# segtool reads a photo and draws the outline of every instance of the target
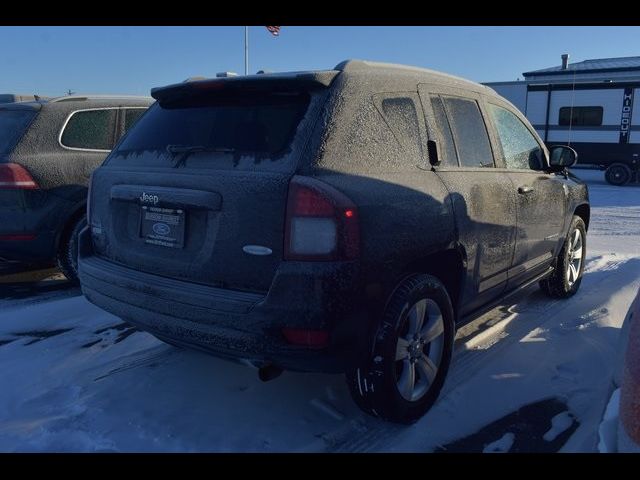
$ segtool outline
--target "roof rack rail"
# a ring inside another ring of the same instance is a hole
[[[56,97],[49,100],[49,102],[55,103],[69,101],[101,100],[119,99],[123,99],[134,100],[132,99],[148,100],[151,98],[147,96],[135,95],[71,95],[67,96]]]

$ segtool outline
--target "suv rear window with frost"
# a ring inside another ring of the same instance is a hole
[[[24,133],[26,129],[35,116],[37,112],[24,110],[25,111],[13,110],[0,110],[0,153],[9,153],[14,146]]]
[[[263,157],[276,157],[287,150],[309,103],[309,96],[299,94],[275,94],[249,95],[245,94],[231,97],[193,98],[179,103],[154,105],[129,133],[118,148],[117,155],[127,155],[133,152],[158,151],[179,157],[186,152],[190,158],[194,153],[205,152],[211,162],[211,153],[228,154],[235,156],[253,155],[257,160]]]

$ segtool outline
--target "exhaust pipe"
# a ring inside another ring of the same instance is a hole
[[[259,368],[258,373],[259,379],[264,382],[270,381],[275,379],[281,375],[283,371],[283,369],[272,364],[268,364],[263,366]]]

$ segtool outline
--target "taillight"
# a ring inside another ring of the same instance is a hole
[[[20,165],[13,163],[0,163],[0,189],[38,189],[39,187],[28,171]]]
[[[284,256],[285,260],[321,261],[350,260],[356,259],[359,254],[359,229],[357,208],[349,198],[334,188],[318,180],[309,177],[296,176],[290,181],[286,215]]]

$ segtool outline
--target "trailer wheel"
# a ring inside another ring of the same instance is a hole
[[[609,166],[605,172],[605,179],[609,184],[617,186],[622,186],[626,184],[630,181],[632,174],[631,169],[626,165],[622,163],[614,163]]]

